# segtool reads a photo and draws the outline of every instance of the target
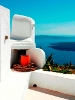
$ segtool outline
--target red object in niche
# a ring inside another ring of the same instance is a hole
[[[20,60],[21,66],[27,66],[30,62],[30,56],[28,55],[21,55],[21,59]]]

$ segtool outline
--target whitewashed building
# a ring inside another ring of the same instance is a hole
[[[12,63],[13,63],[17,60],[18,50],[25,50],[26,54],[26,55],[30,55],[31,61],[33,61],[39,68],[43,67],[43,66],[45,62],[45,54],[43,50],[38,48],[36,48],[35,37],[35,21],[31,18],[25,16],[19,15],[14,15],[13,19],[12,20],[12,32],[10,37],[10,11],[9,9],[2,6],[0,6],[0,100],[25,100],[26,90],[27,90],[30,78],[31,72],[24,73],[20,72],[12,71],[11,68]],[[10,38],[11,36],[11,40]]]
[[[17,57],[19,54],[18,50],[24,50],[26,55],[30,55],[30,60],[36,64],[39,68],[42,68],[45,63],[45,54],[43,50],[38,48],[36,48],[35,37],[35,22],[32,18],[21,15],[17,15],[17,14],[13,16],[12,23],[12,28],[11,37],[10,34],[10,10],[2,6],[0,6],[0,100],[26,100],[27,89],[35,84],[39,87],[48,89],[60,92],[66,94],[72,95],[75,96],[75,75],[71,74],[73,75],[66,74],[68,75],[52,72],[43,71],[41,70],[42,69],[31,72],[22,72],[12,71],[11,68],[12,64],[19,59]],[[61,100],[60,97],[58,98]]]

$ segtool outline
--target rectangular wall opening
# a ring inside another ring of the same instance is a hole
[[[12,49],[11,52],[11,69],[17,71],[22,72],[26,72],[33,71],[37,69],[38,69],[38,68],[34,62],[31,62],[31,58],[30,55],[26,55],[26,50],[29,50],[27,49],[16,50],[18,49]]]
[[[13,68],[13,64],[20,64],[20,59],[21,55],[26,55],[26,50],[24,49],[19,50],[15,49],[12,49],[11,52],[11,68]]]

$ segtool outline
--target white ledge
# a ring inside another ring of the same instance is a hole
[[[36,70],[35,72],[39,72],[39,73],[51,75],[60,77],[72,79],[75,79],[75,74],[66,74],[54,72],[48,71],[43,71],[41,68],[40,70]]]
[[[56,91],[66,94],[72,95],[75,96],[75,75],[73,74],[65,74],[53,72],[50,72],[41,70],[37,70],[33,72],[32,72],[30,80],[30,85],[28,86],[33,86],[33,84],[37,84],[38,87],[44,88]]]

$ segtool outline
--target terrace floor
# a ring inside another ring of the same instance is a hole
[[[61,93],[54,91],[50,90],[37,87],[30,87],[27,92],[26,100],[75,100],[75,96],[73,96]]]

